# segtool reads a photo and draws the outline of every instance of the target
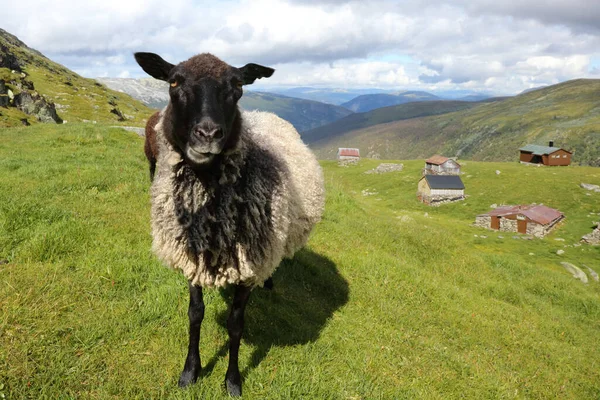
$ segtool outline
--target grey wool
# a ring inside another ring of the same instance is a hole
[[[246,286],[259,286],[271,276],[283,258],[290,257],[305,244],[314,225],[320,220],[324,207],[324,183],[321,169],[314,155],[302,141],[298,133],[291,124],[270,113],[260,112],[241,112],[240,138],[236,146],[226,152],[210,177],[199,178],[166,139],[164,117],[162,112],[155,128],[158,151],[156,174],[151,188],[153,251],[168,266],[180,270],[193,285],[205,287],[221,287],[230,284],[240,284]]]

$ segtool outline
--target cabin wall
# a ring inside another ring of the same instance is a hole
[[[431,189],[431,195],[434,196],[463,196],[464,194],[464,190],[462,189]]]
[[[544,156],[548,158],[547,159],[548,164],[546,165],[557,166],[566,166],[570,165],[571,161],[571,154],[561,149],[553,153],[548,156]]]
[[[528,163],[532,162],[534,155],[533,157],[533,153],[520,152],[520,161],[523,162],[528,162]]]

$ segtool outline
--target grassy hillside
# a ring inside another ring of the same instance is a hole
[[[309,130],[330,123],[351,114],[353,112],[342,107],[310,100],[301,99],[270,93],[245,91],[239,103],[242,108],[248,110],[255,110],[268,111],[276,114],[292,123],[297,130],[301,132]]]
[[[84,78],[69,70],[63,66],[50,60],[37,51],[29,48],[15,37],[0,29],[0,58],[6,60],[10,58],[13,62],[0,64],[0,79],[6,80],[7,86],[15,95],[24,90],[33,91],[28,86],[33,83],[33,89],[40,94],[48,101],[54,103],[59,117],[69,123],[75,122],[90,121],[143,126],[147,117],[152,113],[151,109],[128,95],[111,90],[91,79]],[[36,123],[36,118],[31,115],[27,115],[13,107],[0,108],[0,127],[21,125],[20,119],[27,118],[30,123]],[[119,121],[119,116],[111,110],[118,110],[126,121]],[[25,74],[23,78],[21,72]]]
[[[600,80],[579,79],[543,88],[501,101],[481,104],[476,107],[451,114],[364,128],[350,127],[334,138],[325,138],[312,145],[322,157],[332,158],[338,147],[359,147],[366,154],[365,149],[371,149],[385,158],[423,158],[435,153],[487,161],[504,161],[517,160],[518,148],[529,143],[544,144],[553,139],[555,144],[574,151],[573,159],[575,163],[600,165]],[[326,132],[327,127],[323,127],[321,131]]]
[[[245,335],[240,353],[240,365],[244,379],[245,399],[468,398],[600,398],[600,284],[593,281],[586,285],[574,279],[558,264],[561,259],[600,270],[600,248],[573,246],[599,216],[599,193],[588,193],[576,186],[581,181],[600,185],[599,169],[575,167],[557,169],[525,167],[515,163],[466,163],[463,176],[469,197],[466,201],[432,209],[417,202],[415,193],[421,162],[408,161],[403,172],[381,175],[363,175],[378,163],[364,160],[359,166],[342,168],[331,162],[323,163],[328,193],[325,216],[312,235],[308,247],[276,271],[274,292],[255,290],[248,305]],[[226,291],[205,291],[206,310],[200,346],[204,369],[200,383],[184,391],[175,387],[187,346],[187,287],[180,274],[162,267],[150,254],[148,180],[141,139],[120,129],[82,124],[41,126],[0,130],[0,373],[0,398],[225,398],[222,383],[226,367]],[[542,240],[521,240],[471,226],[474,215],[489,209],[489,204],[538,201],[561,209],[568,217],[555,233]],[[378,194],[364,197],[361,193],[365,188]],[[557,248],[566,250],[562,258],[556,255]]]
[[[426,102],[416,102],[387,107],[379,108],[368,112],[352,114],[346,117],[332,123],[303,133],[302,135],[304,142],[311,143],[323,140],[325,144],[329,141],[336,141],[338,137],[352,131],[390,122],[426,116],[448,113],[466,109],[473,107],[475,104],[470,102],[456,101],[430,101]],[[352,147],[350,146],[338,146],[341,147]]]

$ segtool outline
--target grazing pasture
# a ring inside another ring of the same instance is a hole
[[[275,291],[255,290],[247,308],[246,331],[239,357],[246,399],[479,398],[600,398],[600,282],[580,283],[560,265],[561,260],[600,271],[600,247],[574,246],[600,217],[600,194],[579,188],[581,182],[600,184],[600,168],[536,168],[513,163],[462,162],[466,201],[429,208],[416,200],[416,188],[423,160],[403,161],[404,170],[385,174],[363,174],[377,166],[379,161],[363,160],[356,166],[340,167],[334,162],[323,162],[328,193],[325,217],[313,234],[306,249],[282,264],[274,276]],[[203,371],[198,383],[183,391],[176,386],[187,346],[187,284],[183,276],[160,265],[150,253],[148,175],[142,139],[121,129],[87,124],[57,126],[40,125],[0,130],[0,398],[227,398],[221,382],[227,368],[226,347],[227,341],[225,291],[205,291],[206,314],[201,335]],[[493,205],[527,203],[541,202],[566,214],[565,222],[544,239],[512,239],[518,235],[473,228],[474,217]]]

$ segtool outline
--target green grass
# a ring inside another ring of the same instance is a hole
[[[255,290],[248,308],[245,337],[239,354],[246,399],[501,398],[600,398],[600,284],[593,281],[586,285],[574,280],[558,263],[562,260],[588,265],[600,272],[600,248],[566,247],[564,257],[556,256],[555,250],[576,243],[581,235],[591,230],[589,212],[600,213],[598,192],[587,196],[579,181],[600,184],[600,170],[591,168],[536,168],[506,163],[466,163],[463,177],[470,197],[465,201],[433,209],[416,202],[416,183],[422,163],[407,161],[403,172],[380,175],[363,175],[378,162],[365,160],[357,167],[340,168],[333,162],[323,162],[328,193],[325,216],[312,235],[308,247],[277,269],[274,292]],[[140,138],[120,129],[89,125],[55,126],[41,125],[0,130],[0,261],[0,316],[0,397],[12,398],[226,398],[222,385],[227,364],[225,324],[229,291],[205,291],[206,313],[200,341],[204,372],[198,384],[184,391],[175,387],[187,346],[187,289],[183,276],[160,265],[150,253],[148,175]],[[561,209],[568,217],[555,233],[542,240],[521,240],[470,226],[475,214],[488,210],[490,204],[537,201]],[[365,187],[378,192],[375,196],[361,196]]]

